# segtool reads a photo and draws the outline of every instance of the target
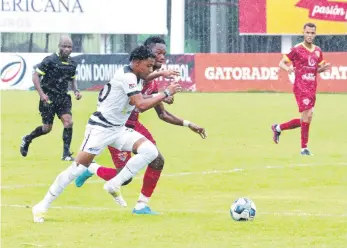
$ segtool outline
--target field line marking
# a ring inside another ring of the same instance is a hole
[[[273,169],[282,169],[300,167],[307,167],[330,166],[347,166],[347,163],[340,162],[342,163],[324,164],[317,164],[313,163],[303,164],[297,164],[282,166],[270,166],[270,165],[253,169],[235,168],[228,170],[213,170],[209,171],[191,172],[170,173],[166,174],[162,174],[163,177],[178,177],[196,175],[206,175],[221,174],[225,174],[236,173],[246,171],[260,170]],[[11,185],[1,185],[1,189],[15,189],[31,187],[46,187],[50,185],[48,184],[39,183],[37,184],[33,184]],[[88,183],[104,183],[104,181],[100,180],[89,180]],[[135,179],[143,178],[143,176],[136,176]]]

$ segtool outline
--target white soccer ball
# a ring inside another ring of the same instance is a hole
[[[250,221],[254,220],[256,213],[256,207],[253,201],[247,198],[241,197],[243,198],[239,198],[232,203],[230,210],[230,214],[232,218],[236,221]]]

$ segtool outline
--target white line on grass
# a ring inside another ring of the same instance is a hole
[[[268,169],[283,169],[287,168],[304,167],[308,167],[329,166],[347,166],[347,163],[340,162],[342,163],[324,164],[311,163],[305,164],[297,164],[282,166],[269,166],[271,165],[251,169],[237,168],[232,169],[228,170],[214,170],[210,171],[192,172],[184,172],[168,174],[164,174],[161,176],[168,177],[178,177],[196,175],[204,175],[223,174],[227,174],[240,172],[247,171],[259,170]],[[1,189],[15,189],[31,187],[46,187],[50,185],[46,184],[43,184],[39,183],[41,184],[34,184],[12,185],[3,185],[2,184]],[[104,183],[104,181],[98,180],[89,180],[88,183]],[[142,176],[140,177],[134,177],[137,178],[142,178]]]
[[[298,211],[291,212],[259,212],[258,215],[269,215],[282,216],[305,217],[337,217],[342,218],[347,217],[347,214],[340,214],[318,213],[309,213]],[[57,209],[66,209],[82,211],[89,211],[93,212],[98,211],[107,211],[124,212],[129,211],[129,209],[119,208],[95,207],[68,206],[54,206],[50,208]],[[222,210],[217,210],[211,211],[195,209],[162,209],[158,212],[167,213],[189,213],[212,214],[223,214],[228,215],[229,213],[228,209]],[[1,204],[1,207],[14,208],[30,208],[32,207],[27,205],[11,204]]]

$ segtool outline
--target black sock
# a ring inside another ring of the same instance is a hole
[[[26,136],[26,140],[31,142],[34,139],[42,135],[47,134],[43,132],[43,128],[44,127],[40,126],[38,127],[32,131],[29,135]]]
[[[70,155],[70,146],[72,138],[73,129],[71,128],[64,128],[63,135],[64,149],[63,154],[66,155]]]

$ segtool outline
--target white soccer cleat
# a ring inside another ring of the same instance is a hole
[[[122,196],[120,189],[120,187],[118,187],[110,186],[112,185],[108,182],[107,181],[104,185],[104,189],[110,194],[111,194],[114,199],[118,205],[120,205],[122,207],[127,207],[127,203]]]
[[[36,223],[43,223],[44,221],[44,217],[47,211],[48,210],[39,205],[41,204],[37,204],[32,208],[33,220]]]

